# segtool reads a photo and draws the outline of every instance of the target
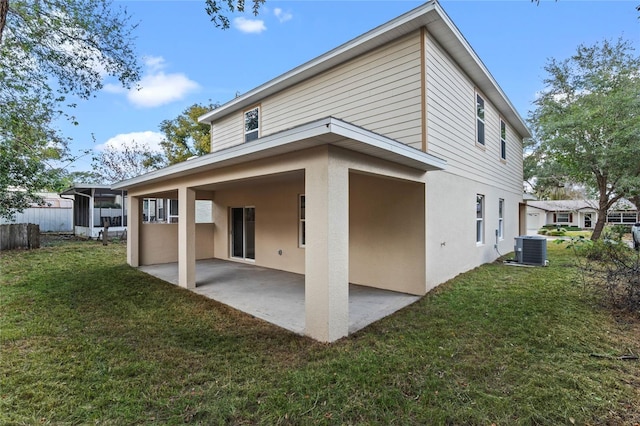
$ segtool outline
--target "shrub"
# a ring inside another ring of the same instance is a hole
[[[612,305],[634,311],[640,309],[640,253],[633,250],[614,234],[612,238],[606,238],[595,241],[588,240],[583,238],[572,239],[568,247],[574,249],[578,260],[578,267],[582,276],[583,283],[591,286],[597,290],[604,293]]]
[[[543,228],[539,230],[538,233],[538,234],[542,235],[546,235],[548,231],[547,229]]]
[[[608,226],[604,229],[603,233],[606,238],[616,239],[617,240],[621,240],[624,234],[631,232],[631,225],[618,224],[616,225]]]

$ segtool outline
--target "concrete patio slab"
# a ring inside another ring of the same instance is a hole
[[[236,262],[216,259],[196,261],[196,288],[192,291],[217,301],[298,334],[304,334],[305,326],[305,300],[304,275],[277,270]],[[352,333],[417,301],[421,297],[407,294],[350,284],[349,289],[349,333]],[[140,266],[140,270],[172,284],[178,285],[178,263],[163,264]]]

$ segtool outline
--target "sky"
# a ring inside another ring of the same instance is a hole
[[[90,149],[97,153],[106,146],[119,147],[134,140],[157,150],[162,136],[158,127],[163,120],[175,118],[193,103],[225,103],[242,94],[422,4],[418,1],[401,0],[389,1],[267,0],[257,17],[250,12],[230,14],[231,28],[224,30],[215,27],[205,11],[204,0],[140,0],[113,2],[114,7],[125,7],[137,24],[135,46],[143,71],[139,90],[126,90],[118,86],[115,80],[105,80],[105,87],[90,100],[77,100],[77,107],[71,112],[80,124],[75,126],[61,121],[57,127],[69,138],[72,152]],[[545,65],[551,58],[562,60],[571,56],[580,44],[591,46],[606,39],[614,41],[621,37],[630,41],[640,55],[640,13],[635,9],[640,0],[542,1],[537,5],[527,0],[482,1],[440,0],[440,4],[484,63],[523,118],[528,116],[536,96],[544,87]],[[71,165],[69,171],[91,171],[91,155],[86,155]]]

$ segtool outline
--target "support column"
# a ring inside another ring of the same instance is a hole
[[[327,342],[334,341],[348,334],[349,319],[348,306],[349,288],[348,284],[349,276],[349,179],[348,168],[338,160],[331,157],[331,151],[328,147],[305,168],[306,228],[305,271],[305,333],[314,339]]]
[[[191,289],[195,288],[195,265],[196,261],[195,256],[196,249],[195,238],[195,190],[185,187],[178,188],[178,210],[179,214],[178,225],[178,257],[179,279],[179,286]]]
[[[140,216],[141,208],[141,199],[136,196],[128,196],[128,207],[127,230],[127,263],[133,267],[139,267],[139,249],[140,227],[141,220]]]
[[[89,238],[93,238],[94,236],[94,228],[95,222],[94,224],[95,210],[94,212],[95,206],[94,200],[95,198],[95,189],[91,189],[89,201],[89,235],[88,233]]]

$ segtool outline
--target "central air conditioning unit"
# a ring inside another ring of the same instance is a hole
[[[514,249],[517,263],[526,265],[545,266],[547,265],[547,241],[545,237],[537,236],[520,236],[515,238],[515,244]]]

